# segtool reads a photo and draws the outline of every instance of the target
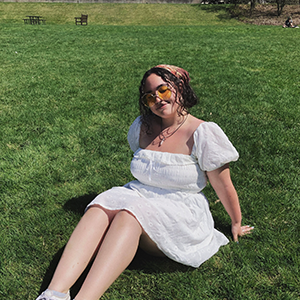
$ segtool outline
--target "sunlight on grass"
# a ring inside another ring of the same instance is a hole
[[[219,124],[239,151],[240,159],[232,165],[232,177],[240,196],[244,223],[256,226],[254,234],[222,248],[217,254],[197,270],[163,259],[154,258],[140,253],[132,264],[107,292],[102,299],[165,299],[203,299],[272,300],[299,299],[299,209],[300,163],[299,159],[300,117],[298,64],[300,65],[298,50],[300,41],[296,30],[286,31],[274,27],[234,26],[225,20],[218,26],[207,26],[207,15],[216,25],[220,20],[219,15],[189,5],[127,5],[125,12],[122,5],[95,5],[91,18],[92,26],[74,26],[72,18],[82,12],[84,5],[57,4],[1,3],[0,47],[2,63],[0,67],[0,205],[1,209],[0,226],[1,298],[9,299],[35,299],[39,291],[47,285],[68,238],[83,212],[86,205],[97,194],[115,185],[121,185],[132,179],[129,169],[132,154],[126,141],[127,129],[138,114],[138,87],[143,73],[150,67],[159,63],[176,64],[188,70],[191,76],[191,83],[199,97],[199,104],[191,111],[195,116]],[[231,239],[228,216],[209,185],[205,191],[217,227]],[[21,19],[30,12],[47,16],[47,26],[25,26]],[[54,14],[59,6],[65,15],[62,19]],[[190,17],[185,27],[183,20],[188,13]],[[168,18],[161,22],[168,9]],[[108,22],[113,14],[118,17]],[[290,52],[285,51],[288,43]]]
[[[243,25],[234,19],[230,19],[226,12],[225,6],[218,10],[210,9],[210,6],[176,4],[169,5],[165,4],[112,4],[104,3],[98,4],[82,3],[78,4],[62,3],[0,3],[0,9],[2,12],[2,17],[0,23],[11,23],[22,24],[24,18],[28,15],[40,15],[46,19],[46,24],[74,24],[74,17],[83,14],[88,14],[88,21],[89,25],[120,25],[124,26],[133,25],[156,25],[160,26],[175,25],[213,25],[228,24]]]

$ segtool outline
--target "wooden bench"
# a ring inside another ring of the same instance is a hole
[[[88,25],[88,20],[87,22],[88,16],[89,15],[85,15],[81,14],[81,17],[75,17],[75,24],[78,25],[78,24],[83,25]]]

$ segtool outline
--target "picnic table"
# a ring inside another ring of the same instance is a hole
[[[42,16],[26,16],[27,19],[22,19],[24,20],[24,24],[39,25],[42,23],[43,24],[45,24],[46,19],[42,19]]]

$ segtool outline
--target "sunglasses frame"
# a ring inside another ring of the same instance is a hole
[[[145,93],[142,97],[142,102],[146,107],[150,108],[155,105],[156,97],[158,97],[162,100],[168,100],[170,99],[172,95],[172,91],[170,87],[167,85],[161,85],[155,92],[155,94],[151,93]],[[167,91],[171,92],[169,97],[165,97],[161,96]],[[151,96],[152,97],[152,101],[147,100],[146,98],[147,96]],[[159,90],[162,88],[166,88],[162,94]],[[152,103],[152,105],[149,105],[149,103]]]

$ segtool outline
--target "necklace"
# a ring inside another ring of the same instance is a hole
[[[178,131],[180,127],[184,124],[187,119],[188,115],[186,115],[186,117],[184,119],[172,133],[166,136],[163,134],[162,127],[162,122],[161,125],[161,131],[160,136],[159,136],[161,140],[160,139],[159,146],[161,146],[166,139],[170,137]],[[162,137],[162,138],[160,137],[161,135]]]

